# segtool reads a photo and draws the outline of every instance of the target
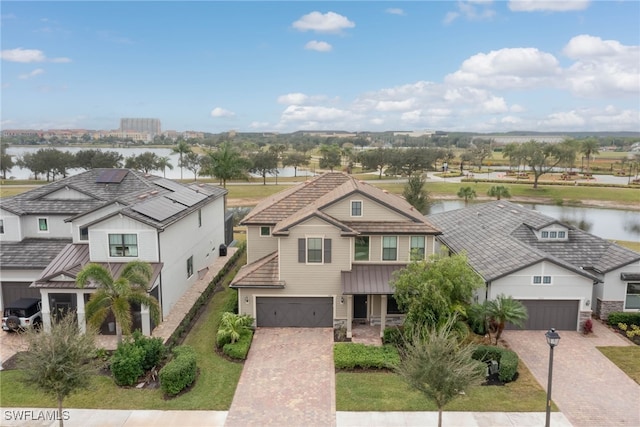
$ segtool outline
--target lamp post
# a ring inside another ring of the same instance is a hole
[[[558,345],[560,338],[559,334],[555,330],[555,328],[551,328],[545,335],[548,344],[550,348],[549,364],[548,375],[547,398],[546,415],[545,427],[550,427],[550,422],[551,399],[552,379],[553,355],[554,347]]]

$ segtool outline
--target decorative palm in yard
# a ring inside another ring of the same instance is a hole
[[[154,322],[159,323],[160,311],[158,301],[147,293],[152,275],[152,269],[148,262],[133,261],[126,264],[117,280],[112,275],[110,271],[102,265],[93,263],[87,265],[81,270],[76,279],[77,286],[83,288],[92,281],[99,287],[96,292],[92,294],[85,308],[87,319],[92,326],[99,327],[110,313],[114,314],[116,332],[118,343],[122,343],[122,334],[130,334],[132,325],[131,308],[131,303],[134,303],[147,306]]]
[[[496,197],[498,201],[499,200],[504,197],[505,198],[509,198],[512,196],[511,195],[508,188],[504,186],[493,186],[488,190],[487,195],[491,197]]]
[[[491,300],[486,303],[487,313],[489,320],[490,331],[495,332],[495,343],[497,344],[505,328],[507,322],[517,326],[522,327],[528,316],[526,308],[520,301],[514,300],[511,296],[507,296],[500,294],[495,300]]]

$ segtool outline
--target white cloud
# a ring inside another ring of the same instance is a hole
[[[17,48],[15,49],[9,49],[0,51],[0,58],[10,62],[28,63],[35,62],[71,62],[71,59],[63,57],[48,59],[41,50]]]
[[[405,15],[405,13],[403,9],[399,8],[387,8],[385,12],[389,14],[398,15],[403,16],[401,15]]]
[[[324,33],[339,33],[346,29],[355,27],[355,24],[346,17],[333,12],[328,12],[325,14],[315,11],[303,16],[292,24],[294,28],[300,31],[312,31]]]
[[[332,50],[332,46],[328,43],[323,41],[318,41],[312,40],[314,41],[310,41],[305,45],[305,49],[310,50],[312,50],[320,52],[328,52]]]
[[[309,98],[308,96],[302,93],[290,93],[288,94],[279,96],[277,100],[278,104],[293,105],[303,105]]]
[[[590,0],[510,0],[508,6],[510,10],[516,12],[527,12],[548,11],[555,12],[576,11],[583,10],[589,7]]]
[[[34,70],[28,73],[23,74],[19,75],[19,78],[22,79],[29,79],[36,76],[44,73],[44,69],[38,68],[39,69],[34,69]]]
[[[586,123],[585,119],[577,111],[573,110],[573,111],[560,112],[551,114],[549,115],[538,123],[541,128],[556,129],[570,129],[583,127]]]
[[[495,12],[491,7],[493,3],[492,1],[476,0],[470,1],[459,1],[455,2],[457,10],[448,12],[443,20],[443,24],[449,24],[458,18],[462,17],[470,21],[477,21],[490,20],[495,16]]]
[[[412,98],[399,101],[379,101],[375,107],[375,110],[384,112],[389,111],[406,111],[410,109],[414,106],[415,102]]]
[[[231,111],[227,110],[220,107],[216,107],[210,112],[211,117],[218,118],[225,118],[234,117],[235,115],[236,114]]]

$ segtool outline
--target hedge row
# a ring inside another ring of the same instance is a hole
[[[398,365],[400,359],[398,351],[395,347],[390,345],[378,346],[370,346],[358,343],[336,343],[334,346],[334,359],[335,367],[339,369],[391,369]]]
[[[239,258],[243,255],[246,249],[246,245],[243,241],[238,247],[238,249],[225,265],[212,280],[207,287],[202,293],[176,329],[167,340],[166,346],[169,350],[182,341],[183,338],[190,329],[197,318],[200,311],[207,303],[215,292],[219,284],[224,281],[225,277],[231,270],[235,268]]]
[[[253,334],[253,330],[249,329],[242,332],[240,336],[239,340],[234,343],[228,343],[224,344],[222,349],[224,354],[233,359],[246,360],[247,355],[249,351],[252,342]]]
[[[192,347],[186,346],[178,346],[173,349],[173,354],[174,358],[161,369],[159,373],[160,384],[163,391],[169,396],[175,396],[194,382],[197,374],[196,353]]]
[[[470,178],[463,178],[460,182],[467,183],[489,183],[512,184],[533,184],[534,180],[533,179],[529,180],[523,179],[518,180],[510,179],[492,179]],[[639,188],[633,185],[617,184],[609,184],[594,182],[578,182],[577,186],[592,187],[628,188]],[[575,186],[575,180],[565,181],[550,181],[542,180],[537,183],[540,185]]]
[[[640,312],[613,312],[608,315],[607,321],[609,325],[616,326],[620,323],[624,323],[630,325],[634,324],[640,326]]]
[[[504,382],[508,382],[512,381],[517,373],[519,359],[516,353],[510,350],[494,346],[478,345],[474,351],[472,356],[474,360],[479,360],[483,362],[487,362],[493,360],[497,361],[499,365],[499,371],[498,375],[500,380]]]

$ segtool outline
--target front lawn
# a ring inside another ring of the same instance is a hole
[[[640,346],[628,346],[626,347],[597,347],[600,352],[601,352],[632,379],[640,385]]]
[[[436,411],[437,407],[420,393],[412,389],[402,380],[400,376],[390,372],[337,372],[336,377],[336,410],[341,411]],[[507,384],[503,386],[478,386],[471,389],[468,394],[457,398],[445,407],[445,411],[519,412],[545,412],[546,393],[540,386],[525,365],[520,362],[518,371],[519,375],[516,381]],[[553,410],[558,411],[554,404]]]

